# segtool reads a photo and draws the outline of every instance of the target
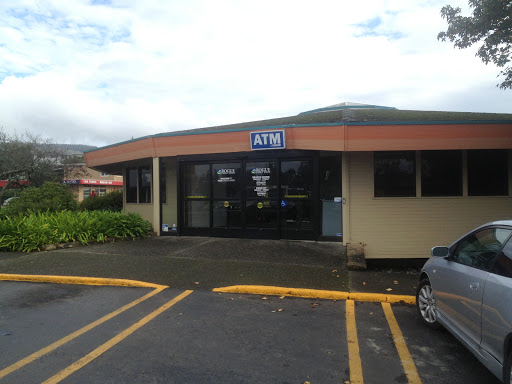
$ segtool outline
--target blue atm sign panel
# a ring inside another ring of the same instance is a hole
[[[271,131],[266,131],[250,132],[251,150],[257,150],[280,149],[285,149],[285,130],[275,130]]]

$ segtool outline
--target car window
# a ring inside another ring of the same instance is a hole
[[[512,241],[508,241],[508,243],[504,246],[502,250],[498,256],[495,263],[493,267],[493,271],[491,272],[507,277],[512,277]]]
[[[470,235],[462,240],[457,246],[452,258],[456,262],[484,270],[489,270],[492,265],[497,253],[501,247],[503,243],[508,237],[512,231],[511,229],[497,228],[486,228]]]

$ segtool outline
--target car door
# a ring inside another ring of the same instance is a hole
[[[487,227],[474,232],[462,239],[452,247],[453,251],[450,257],[438,267],[434,287],[436,291],[438,309],[442,316],[446,319],[475,346],[480,346],[482,331],[481,306],[485,285],[489,275],[489,271],[504,240],[502,233],[496,238],[497,228]]]
[[[504,354],[504,342],[506,338],[512,331],[512,307],[508,298],[512,297],[512,240],[509,239],[500,252],[497,257],[486,284],[482,304],[482,338],[481,347],[496,358],[502,364],[504,364],[503,358]]]

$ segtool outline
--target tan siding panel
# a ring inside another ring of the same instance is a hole
[[[139,213],[143,219],[148,221],[153,224],[153,204],[125,204],[125,209],[123,210],[127,213]]]
[[[168,158],[164,159],[166,166],[166,179],[167,201],[166,203],[162,205],[162,224],[169,224],[169,232],[174,224],[178,225],[177,208],[177,196],[178,192],[177,187],[177,160],[174,156],[174,158]]]
[[[350,201],[348,202],[350,211],[350,242],[364,242],[366,258],[423,258],[429,256],[430,248],[436,245],[447,245],[476,226],[495,220],[512,218],[512,197],[460,197],[438,198],[373,198],[373,156],[371,152],[350,153]]]

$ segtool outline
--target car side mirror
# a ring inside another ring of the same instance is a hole
[[[434,257],[447,257],[450,255],[449,250],[449,248],[445,246],[436,246],[431,249],[431,256]]]

